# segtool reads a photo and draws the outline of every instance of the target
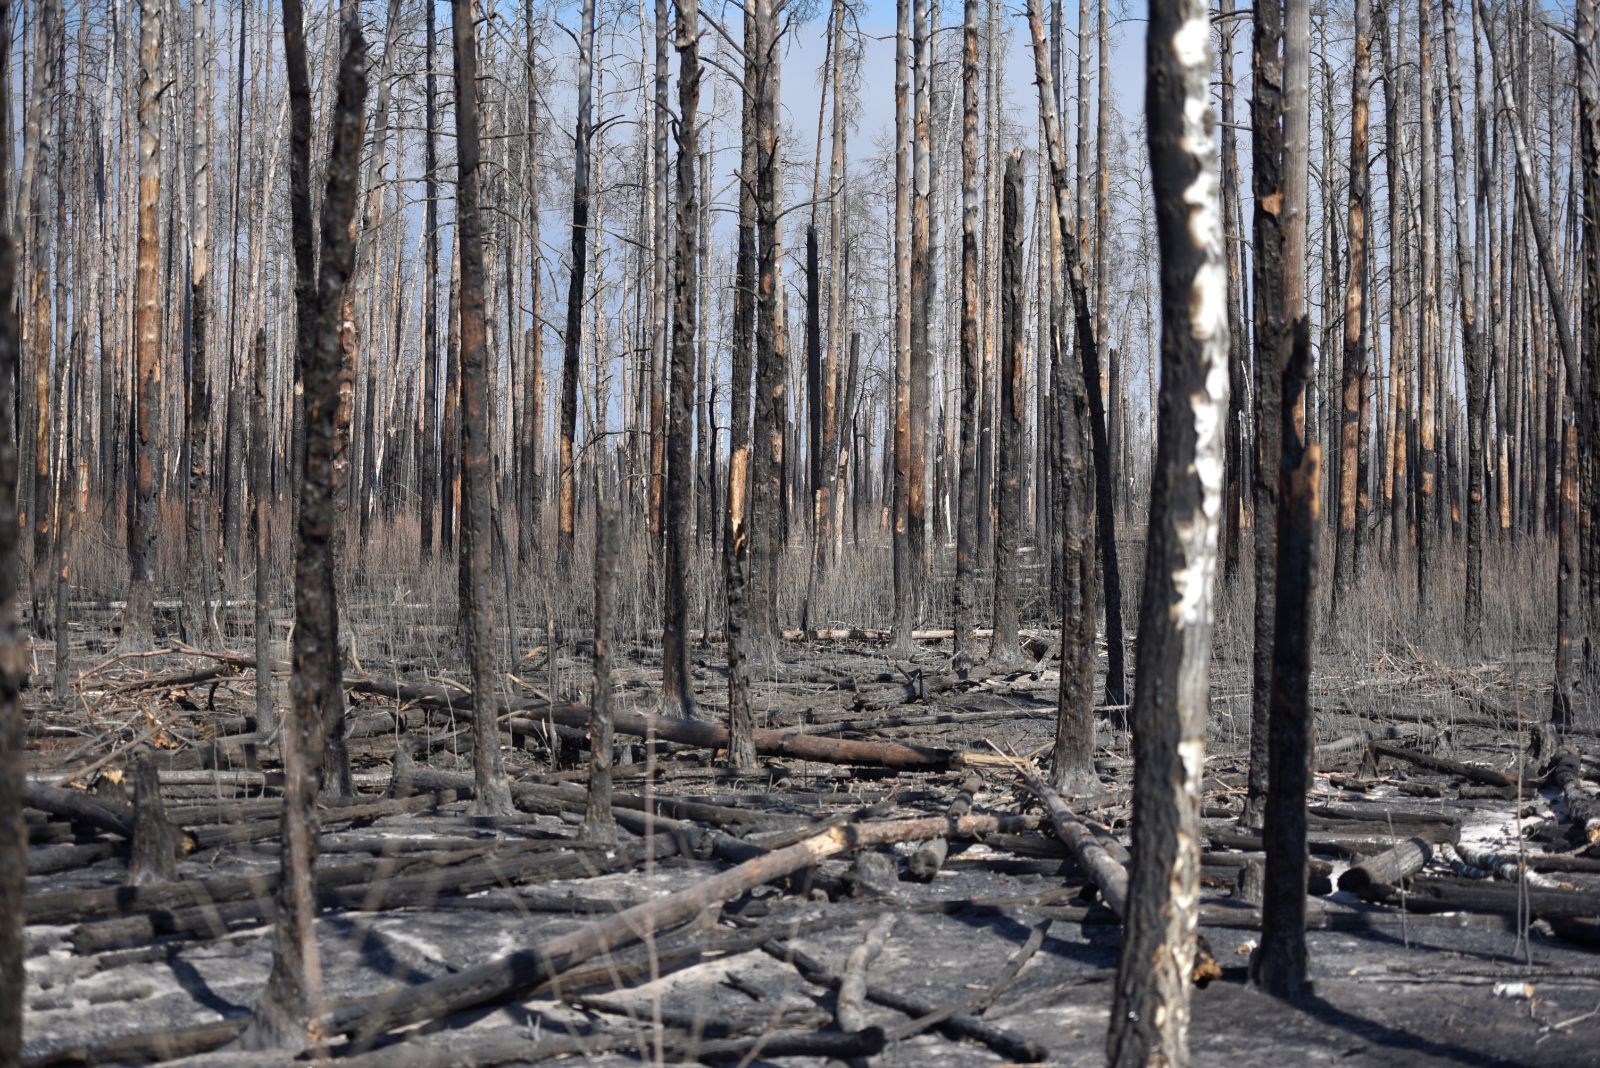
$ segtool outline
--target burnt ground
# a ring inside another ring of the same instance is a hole
[[[1447,669],[1403,648],[1371,662],[1320,661],[1310,940],[1317,996],[1294,1008],[1257,994],[1245,979],[1259,913],[1236,896],[1238,873],[1259,855],[1238,828],[1249,714],[1247,661],[1217,663],[1206,785],[1202,929],[1223,974],[1193,996],[1191,1040],[1197,1065],[1600,1064],[1600,963],[1590,949],[1600,870],[1554,786],[1541,788],[1517,722],[1545,706],[1548,665],[1532,655]],[[897,918],[881,954],[867,967],[866,1021],[884,1030],[873,1064],[966,1065],[1042,1056],[1059,1065],[1100,1061],[1118,952],[1116,921],[1045,819],[1039,830],[953,846],[931,882],[908,877],[909,843],[865,862],[848,854],[736,898],[520,996],[418,1027],[362,1056],[340,1045],[325,1052],[354,1064],[520,1064],[567,1058],[601,1064],[664,1060],[825,1063],[818,1042],[837,1031],[834,994],[827,984],[885,913]],[[220,1049],[254,1002],[270,968],[266,886],[226,878],[276,872],[278,796],[274,747],[253,733],[254,671],[177,653],[134,659],[92,653],[70,703],[52,704],[44,651],[30,704],[31,780],[92,792],[124,812],[134,748],[153,748],[168,817],[194,839],[161,903],[93,894],[128,880],[124,837],[78,819],[31,810],[26,1051],[36,1064],[187,1058],[187,1064],[273,1064],[288,1058]],[[623,831],[611,850],[578,841],[583,757],[568,731],[555,770],[542,735],[513,732],[506,756],[525,814],[511,820],[474,820],[446,776],[401,775],[425,791],[402,799],[391,774],[402,722],[423,770],[467,773],[470,741],[445,710],[356,693],[349,713],[358,800],[326,805],[320,871],[346,872],[317,921],[326,1003],[441,978],[702,880],[730,866],[684,838],[676,848]],[[1043,757],[1053,730],[1056,672],[1049,657],[1029,671],[951,681],[947,641],[927,640],[911,664],[890,662],[878,640],[788,641],[754,677],[759,724],[829,736],[912,742],[967,754],[963,768],[901,772],[764,757],[759,776],[731,778],[715,751],[625,738],[616,791],[695,827],[775,845],[825,821],[942,815],[971,773],[982,777],[973,812],[1041,813],[1011,761]],[[1410,836],[1518,857],[1556,886],[1519,914],[1515,882],[1465,878],[1438,854],[1396,903],[1372,903],[1330,885],[1353,863]],[[1126,843],[1130,746],[1115,709],[1100,717],[1098,765],[1105,793],[1074,809]],[[520,663],[512,688],[579,697],[589,665],[583,647],[553,657],[539,649]],[[618,706],[653,712],[660,660],[642,644],[618,648]],[[1374,738],[1526,779],[1524,794],[1399,759],[1370,760]],[[440,682],[412,653],[368,645],[360,667],[370,675]],[[694,646],[702,717],[720,716],[724,691],[722,648]],[[811,1056],[768,1056],[787,1042]]]

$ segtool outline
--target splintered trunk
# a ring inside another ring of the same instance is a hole
[[[697,314],[696,283],[698,202],[695,167],[698,155],[696,123],[699,87],[698,46],[698,13],[696,0],[678,0],[676,33],[679,55],[679,106],[675,248],[673,278],[673,322],[667,434],[664,567],[665,573],[663,624],[663,712],[670,715],[693,715],[694,699],[688,654],[688,558],[694,547],[691,526],[691,501],[695,476],[692,450]]]
[[[160,248],[158,213],[162,181],[159,102],[161,73],[159,69],[164,13],[157,0],[140,0],[138,127],[138,209],[137,266],[135,282],[133,435],[134,455],[130,493],[128,551],[131,581],[123,641],[129,649],[147,649],[151,642],[151,606],[156,527],[156,473],[162,445],[159,407],[161,395]]]
[[[1099,788],[1093,767],[1095,555],[1093,546],[1096,486],[1090,470],[1091,410],[1086,377],[1065,370],[1066,312],[1064,305],[1052,308],[1052,374],[1057,400],[1056,466],[1060,476],[1058,487],[1062,508],[1057,534],[1061,541],[1060,574],[1062,627],[1058,715],[1052,755],[1052,785],[1065,796],[1083,796]],[[1076,337],[1079,348],[1093,349],[1095,342],[1078,242],[1074,229],[1073,206],[1055,99],[1049,88],[1054,82],[1038,0],[1029,0],[1027,11],[1040,99],[1040,117],[1049,158],[1051,202],[1064,264],[1052,263],[1052,273],[1065,278],[1073,300]]]
[[[481,187],[477,87],[477,49],[473,0],[453,0],[455,100],[458,175],[456,208],[460,251],[459,317],[462,439],[462,524],[467,573],[466,647],[472,672],[473,716],[474,812],[484,815],[508,815],[512,810],[510,788],[502,767],[493,693],[495,640],[490,588],[493,539],[492,518],[493,465],[489,423],[492,401],[485,319],[483,229],[479,205]]]
[[[1370,77],[1370,26],[1371,8],[1369,0],[1355,0],[1355,27],[1350,144],[1351,168],[1347,214],[1349,270],[1344,306],[1344,328],[1340,399],[1337,539],[1334,593],[1337,611],[1344,604],[1357,582],[1358,507],[1363,386],[1366,372],[1366,217],[1368,190],[1368,84]],[[1470,302],[1470,272],[1463,279],[1464,301]]]
[[[1211,57],[1205,0],[1152,0],[1147,45],[1147,121],[1160,262],[1161,366],[1157,439],[1140,616],[1134,707],[1134,831],[1128,901],[1108,1037],[1109,1065],[1188,1065],[1189,986],[1195,960],[1199,897],[1199,824],[1215,577],[1224,471],[1223,421],[1228,410],[1229,341],[1223,220],[1209,85]]]
[[[723,552],[726,609],[729,715],[729,765],[744,772],[754,768],[756,760],[750,704],[745,630],[747,617],[746,590],[749,573],[749,543],[746,506],[748,500],[751,445],[751,380],[753,364],[756,252],[754,180],[757,159],[755,138],[754,57],[746,50],[741,115],[739,206],[731,333],[730,444]],[[755,40],[753,4],[744,6],[745,40]]]
[[[1288,336],[1285,326],[1285,234],[1283,172],[1283,0],[1258,0],[1255,9],[1251,106],[1254,252],[1252,279],[1254,316],[1256,449],[1253,466],[1254,631],[1252,707],[1247,790],[1241,824],[1258,828],[1263,818],[1268,784],[1268,727],[1271,692],[1278,483],[1275,471],[1280,438],[1281,374],[1286,361]]]
[[[583,315],[590,199],[589,160],[591,133],[592,64],[595,33],[595,0],[584,0],[579,41],[579,70],[573,183],[570,269],[565,327],[560,419],[557,566],[568,567],[572,562],[575,535],[576,489],[575,444],[578,390],[583,334]]]
[[[1001,228],[999,339],[999,401],[995,417],[998,423],[998,524],[995,537],[993,627],[989,656],[999,666],[1018,662],[1018,606],[1017,559],[1023,530],[1021,477],[1028,405],[1024,380],[1025,266],[1023,256],[1023,171],[1020,151],[1014,151],[1006,158]]]
[[[353,268],[354,250],[350,226],[356,203],[366,81],[366,48],[354,3],[343,7],[344,54],[339,69],[325,192],[322,199],[320,277],[311,278],[310,95],[302,12],[299,0],[285,0],[284,11],[285,52],[291,103],[291,202],[300,313],[312,316],[299,327],[296,355],[304,385],[306,444],[303,461],[296,560],[290,721],[280,735],[285,776],[280,882],[276,894],[272,970],[240,1045],[247,1049],[301,1049],[318,1038],[311,1028],[322,994],[314,929],[315,901],[312,870],[318,846],[317,790],[329,710],[342,713],[341,668],[332,540],[338,516],[334,469],[340,448],[337,421],[341,356],[338,317],[344,287]]]
[[[957,665],[969,662],[975,656],[976,577],[978,542],[977,450],[979,394],[983,384],[978,334],[979,277],[978,270],[978,0],[965,0],[962,60],[963,92],[960,351],[961,373],[958,514],[954,601],[955,616],[954,647]]]

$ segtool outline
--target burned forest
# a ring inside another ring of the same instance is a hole
[[[934,1065],[1600,1065],[1600,49],[1597,0],[946,0],[0,0],[0,1066]]]

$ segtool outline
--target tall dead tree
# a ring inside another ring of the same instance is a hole
[[[191,356],[187,387],[188,455],[189,459],[185,533],[185,579],[182,616],[186,641],[200,641],[213,568],[208,566],[205,548],[208,510],[205,504],[208,476],[208,431],[211,407],[207,368],[209,311],[208,290],[210,243],[210,144],[212,71],[207,0],[195,0],[192,9],[196,71],[194,114],[194,180],[190,251]]]
[[[570,269],[565,327],[560,421],[557,564],[569,567],[573,558],[576,510],[576,464],[575,445],[578,388],[583,335],[583,313],[590,206],[590,155],[592,127],[592,73],[595,26],[595,0],[584,0],[580,33],[572,209]]]
[[[1247,792],[1240,823],[1259,828],[1264,814],[1268,782],[1268,749],[1273,637],[1273,612],[1278,484],[1276,476],[1282,369],[1287,358],[1288,333],[1285,327],[1285,231],[1283,173],[1283,0],[1257,0],[1251,49],[1253,74],[1251,101],[1254,260],[1252,266],[1256,451],[1253,464],[1254,568],[1254,629],[1252,705]]]
[[[694,547],[691,526],[691,503],[695,474],[692,451],[697,315],[697,235],[699,208],[697,192],[699,62],[698,53],[698,9],[696,0],[678,0],[675,31],[679,58],[679,94],[675,248],[673,268],[672,337],[667,427],[663,623],[663,667],[662,700],[664,714],[688,716],[693,714],[694,700],[688,654],[688,558]]]
[[[250,458],[254,560],[254,647],[257,665],[270,663],[271,637],[271,453],[269,411],[269,378],[265,327],[258,329],[254,340],[252,366],[253,400],[251,418],[251,453]],[[273,696],[274,686],[271,672],[258,670],[256,676],[256,715],[258,731],[271,732],[278,727],[278,719]]]
[[[1206,0],[1152,0],[1147,43],[1146,109],[1160,265],[1162,374],[1139,632],[1133,718],[1135,767],[1132,857],[1128,903],[1108,1035],[1108,1062],[1113,1065],[1188,1064],[1189,999],[1199,907],[1199,813],[1204,761],[1213,590],[1217,565],[1229,376],[1228,293],[1214,115],[1208,94],[1212,58]]]
[[[978,546],[978,492],[977,452],[979,394],[982,387],[982,368],[978,334],[979,296],[978,257],[978,0],[964,0],[962,63],[962,165],[960,356],[961,372],[958,512],[954,601],[954,649],[957,665],[968,663],[975,656],[976,591],[975,587]]]
[[[1371,0],[1355,0],[1350,136],[1350,174],[1347,211],[1348,277],[1344,303],[1344,327],[1340,395],[1338,510],[1334,594],[1335,613],[1351,594],[1357,580],[1358,507],[1364,384],[1366,375],[1366,284],[1367,272],[1366,217],[1368,198],[1368,139],[1371,21]],[[1470,272],[1462,284],[1471,286]],[[1470,308],[1470,294],[1463,297]],[[1457,178],[1458,190],[1465,184]]]
[[[297,359],[304,388],[306,446],[301,474],[291,685],[291,720],[280,733],[285,777],[280,860],[282,871],[276,893],[272,970],[241,1043],[247,1049],[301,1049],[317,1037],[309,1031],[320,996],[320,968],[314,933],[315,902],[312,871],[318,846],[317,792],[328,709],[342,710],[342,681],[332,535],[339,518],[334,469],[340,450],[337,415],[341,358],[338,313],[354,261],[353,220],[356,203],[366,89],[366,48],[355,3],[342,6],[343,58],[339,68],[326,185],[321,205],[319,274],[311,279],[310,98],[302,9],[299,0],[283,0],[285,55],[291,99],[291,207],[300,314],[312,316],[297,332]]]
[[[6,207],[12,164],[9,137],[0,138],[0,1064],[12,1065],[21,1063],[25,982],[24,898],[28,836],[23,814],[26,762],[21,688],[28,678],[28,642],[20,623],[18,607],[19,582],[17,484],[19,468],[15,417],[16,383],[20,368],[20,326],[16,312],[16,250],[9,230]],[[0,0],[0,56],[10,56],[10,0]],[[9,61],[0,58],[0,115],[9,115]]]
[[[524,57],[527,81],[526,115],[527,135],[525,162],[530,173],[527,217],[530,318],[525,349],[524,399],[525,411],[520,441],[521,468],[519,486],[518,560],[526,566],[534,560],[542,543],[543,487],[542,467],[545,408],[543,290],[540,183],[537,178],[539,144],[539,86],[536,58],[535,20],[532,0],[525,0],[526,45]]]
[[[991,662],[1001,667],[1018,663],[1018,615],[1017,562],[1023,528],[1021,476],[1027,413],[1024,352],[1026,299],[1023,248],[1022,161],[1020,151],[1013,151],[1006,159],[1001,218],[999,380],[998,408],[994,415],[999,425],[997,485],[998,523],[995,536],[993,630],[989,654]]]
[[[1422,0],[1418,8],[1420,144],[1419,221],[1419,265],[1421,304],[1419,309],[1418,400],[1417,586],[1420,603],[1426,608],[1438,526],[1436,423],[1436,346],[1439,340],[1435,204],[1438,181],[1434,115],[1430,2]]]
[[[1454,0],[1440,0],[1452,136],[1452,183],[1457,230],[1455,246],[1467,409],[1467,486],[1465,607],[1464,632],[1469,647],[1480,639],[1483,620],[1483,532],[1487,517],[1485,489],[1486,375],[1483,345],[1479,333],[1474,292],[1477,282],[1473,243],[1464,230],[1469,217],[1466,175],[1474,163],[1468,153],[1457,45]]]
[[[424,214],[423,351],[422,386],[419,410],[419,484],[420,550],[423,560],[430,559],[433,551],[436,508],[441,489],[440,450],[436,440],[439,428],[438,407],[439,354],[438,349],[438,284],[439,270],[438,247],[435,50],[435,3],[423,4],[425,15],[425,68],[424,77],[425,123],[424,152]]]
[[[492,399],[485,319],[483,227],[480,210],[481,177],[476,35],[473,0],[452,0],[457,158],[456,206],[460,262],[459,321],[461,388],[464,556],[466,560],[468,604],[465,643],[471,666],[473,694],[474,811],[484,815],[509,815],[512,810],[510,788],[502,766],[493,694],[495,642],[490,590],[493,540],[493,445],[489,424]]]
[[[911,0],[897,0],[897,19],[895,83],[894,318],[893,483],[892,517],[893,533],[893,638],[888,651],[899,658],[911,655],[911,633],[914,622],[913,562],[909,533],[911,458],[911,282],[910,249],[911,214],[909,153],[911,118],[910,91],[910,52]]]
[[[156,468],[160,462],[161,443],[159,411],[162,375],[160,310],[161,292],[159,201],[161,196],[160,73],[164,12],[157,0],[140,0],[138,128],[138,209],[137,266],[135,279],[133,436],[134,456],[130,489],[128,552],[131,578],[123,640],[128,649],[148,649],[152,635],[151,608],[157,514]]]
[[[1086,376],[1065,369],[1066,308],[1053,298],[1051,341],[1053,387],[1057,394],[1056,465],[1061,477],[1055,492],[1063,505],[1057,533],[1061,543],[1060,574],[1062,633],[1058,715],[1052,755],[1052,785],[1065,796],[1082,795],[1099,789],[1093,766],[1095,556],[1093,546],[1096,488],[1090,465],[1092,411]],[[1048,151],[1051,205],[1060,237],[1061,264],[1052,264],[1052,272],[1065,277],[1060,287],[1071,293],[1076,341],[1081,350],[1096,345],[1073,215],[1074,203],[1068,182],[1066,160],[1057,115],[1053,73],[1038,0],[1029,0],[1027,8],[1045,145]]]

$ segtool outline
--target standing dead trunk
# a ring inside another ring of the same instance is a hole
[[[440,446],[437,442],[439,357],[438,348],[438,257],[435,53],[435,3],[423,4],[425,15],[425,46],[424,231],[425,254],[423,289],[423,382],[419,415],[419,490],[420,554],[424,561],[432,559],[435,533],[435,515],[441,488]]]
[[[152,642],[151,608],[156,526],[156,470],[161,460],[160,405],[162,364],[160,349],[160,243],[158,214],[162,176],[159,104],[161,75],[159,70],[164,13],[157,0],[141,0],[139,50],[140,72],[138,114],[139,131],[137,272],[135,282],[134,357],[134,457],[130,494],[128,550],[131,582],[123,641],[128,649],[147,649]]]
[[[205,547],[208,510],[205,505],[208,476],[210,401],[208,378],[208,286],[210,243],[210,201],[211,51],[207,0],[196,0],[192,7],[196,72],[194,119],[194,185],[192,210],[190,261],[191,350],[187,394],[188,451],[189,461],[185,532],[185,572],[182,631],[189,642],[200,642],[213,571],[207,561]]]
[[[1273,466],[1279,446],[1279,409],[1281,405],[1281,374],[1287,355],[1284,316],[1284,262],[1283,117],[1282,0],[1257,0],[1253,36],[1253,82],[1251,99],[1254,254],[1252,277],[1254,315],[1256,448],[1253,466],[1254,568],[1254,630],[1252,707],[1247,792],[1240,823],[1247,827],[1259,827],[1263,818],[1268,784],[1268,743],[1271,685],[1278,484]]]
[[[613,719],[611,706],[610,649],[618,539],[616,505],[597,495],[595,515],[595,614],[593,644],[593,681],[589,725],[590,760],[587,798],[582,833],[589,840],[612,843],[616,836],[612,799]],[[551,737],[552,749],[559,743]]]
[[[975,654],[977,540],[978,536],[977,451],[979,393],[982,388],[982,369],[978,335],[979,278],[978,273],[978,0],[964,0],[964,18],[962,60],[962,168],[960,358],[961,372],[958,514],[954,601],[954,650],[957,667],[970,663]]]
[[[18,557],[19,523],[16,495],[19,468],[15,419],[16,383],[20,368],[20,330],[16,312],[16,252],[4,209],[11,170],[9,136],[0,148],[0,1064],[20,1064],[22,1047],[26,947],[23,904],[28,836],[23,814],[26,763],[23,713],[20,691],[28,676],[28,641],[21,628],[17,602],[20,570]],[[10,56],[10,0],[0,0],[0,55]],[[9,115],[9,64],[0,59],[0,115]]]
[[[271,550],[271,457],[266,336],[264,327],[257,330],[253,348],[253,401],[251,417],[251,478],[253,498],[252,512],[254,552],[254,644],[257,666],[255,704],[258,731],[270,733],[278,727],[271,672],[258,667],[271,662]]]
[[[998,426],[998,523],[995,539],[993,630],[989,654],[991,662],[1002,667],[1018,663],[1017,559],[1023,530],[1021,476],[1027,412],[1024,353],[1025,271],[1023,256],[1023,180],[1020,150],[1008,155],[1005,170],[1001,227],[999,375],[998,410],[994,413]]]
[[[573,183],[570,270],[565,328],[560,421],[557,565],[570,566],[574,549],[576,504],[575,440],[577,416],[577,389],[581,372],[580,357],[583,338],[583,312],[589,221],[592,66],[595,31],[595,0],[584,0],[579,43],[579,67]]]
[[[1418,359],[1418,410],[1417,585],[1419,603],[1425,612],[1429,601],[1428,586],[1438,534],[1438,464],[1436,444],[1436,370],[1435,347],[1439,342],[1438,301],[1435,267],[1436,250],[1435,201],[1438,180],[1433,99],[1431,20],[1428,0],[1419,5],[1418,34],[1419,43],[1420,171],[1420,263],[1421,302]]]
[[[1093,520],[1097,487],[1090,474],[1089,443],[1092,411],[1085,375],[1067,372],[1064,358],[1066,309],[1053,299],[1051,339],[1054,387],[1057,394],[1056,464],[1061,476],[1057,490],[1063,506],[1057,535],[1061,540],[1060,573],[1062,626],[1061,665],[1057,723],[1052,756],[1052,785],[1066,797],[1082,795],[1099,788],[1092,764],[1094,724],[1094,581]],[[1076,339],[1080,349],[1093,349],[1095,338],[1073,218],[1073,204],[1052,87],[1054,83],[1038,0],[1029,0],[1028,15],[1040,102],[1040,118],[1048,151],[1052,207],[1065,264],[1051,266],[1054,274],[1063,276],[1073,298]]]
[[[697,315],[697,229],[699,209],[696,178],[699,77],[697,0],[678,0],[676,34],[679,57],[679,101],[676,218],[673,282],[673,325],[666,437],[666,521],[664,555],[663,668],[662,701],[664,715],[692,716],[694,703],[688,653],[689,607],[687,581],[689,558],[695,547],[691,527],[691,504],[695,474],[692,451]]]
[[[911,633],[914,622],[912,558],[909,534],[909,506],[911,461],[910,412],[911,344],[910,189],[909,150],[911,118],[909,94],[911,0],[897,0],[895,91],[894,313],[893,494],[893,638],[888,652],[895,657],[907,657],[912,651]]]
[[[492,401],[485,321],[483,228],[480,211],[479,109],[477,95],[477,47],[473,0],[452,0],[457,157],[457,220],[460,263],[459,316],[462,440],[462,510],[467,598],[466,644],[475,696],[473,718],[474,812],[498,817],[512,813],[510,788],[502,766],[493,700],[495,641],[490,589],[493,540],[492,513],[493,465],[489,421]]]
[[[341,357],[338,316],[344,287],[353,268],[354,248],[350,226],[356,206],[366,87],[366,50],[355,3],[342,8],[343,58],[339,69],[326,188],[322,199],[320,277],[313,280],[301,273],[296,287],[306,298],[299,311],[314,307],[314,320],[299,329],[297,356],[304,385],[306,445],[303,463],[295,572],[295,609],[291,686],[291,718],[281,735],[285,773],[281,865],[274,929],[272,970],[241,1043],[247,1049],[301,1049],[318,1038],[310,1029],[321,997],[320,970],[314,930],[315,902],[312,881],[318,834],[316,803],[324,737],[330,709],[342,711],[341,668],[332,540],[338,512],[334,467],[340,450],[337,417]],[[311,237],[309,84],[300,0],[284,0],[284,31],[292,113],[291,192],[297,269],[309,266]]]
[[[1219,11],[1221,143],[1221,173],[1224,222],[1227,231],[1226,266],[1228,272],[1230,356],[1230,396],[1226,442],[1226,474],[1223,566],[1223,581],[1231,583],[1241,568],[1242,535],[1247,513],[1243,486],[1248,464],[1244,431],[1249,394],[1245,378],[1249,364],[1249,337],[1244,327],[1243,310],[1244,299],[1242,229],[1235,122],[1234,41],[1233,0],[1220,0]]]
[[[1134,834],[1127,910],[1108,1035],[1108,1061],[1113,1066],[1163,1064],[1181,1068],[1188,1063],[1189,998],[1199,909],[1199,823],[1215,576],[1224,470],[1223,422],[1228,410],[1229,341],[1223,218],[1218,186],[1219,166],[1209,94],[1211,63],[1207,4],[1202,0],[1152,0],[1148,35],[1146,107],[1160,263],[1162,323],[1158,436],[1141,604],[1134,709]]]
[[[1366,212],[1368,196],[1368,85],[1370,78],[1370,30],[1371,8],[1369,0],[1355,0],[1354,53],[1350,139],[1350,177],[1347,214],[1349,270],[1344,306],[1343,363],[1341,373],[1341,415],[1339,428],[1338,513],[1334,593],[1335,617],[1360,578],[1357,573],[1358,507],[1363,386],[1366,372]],[[1463,285],[1470,285],[1470,274],[1464,278]]]

